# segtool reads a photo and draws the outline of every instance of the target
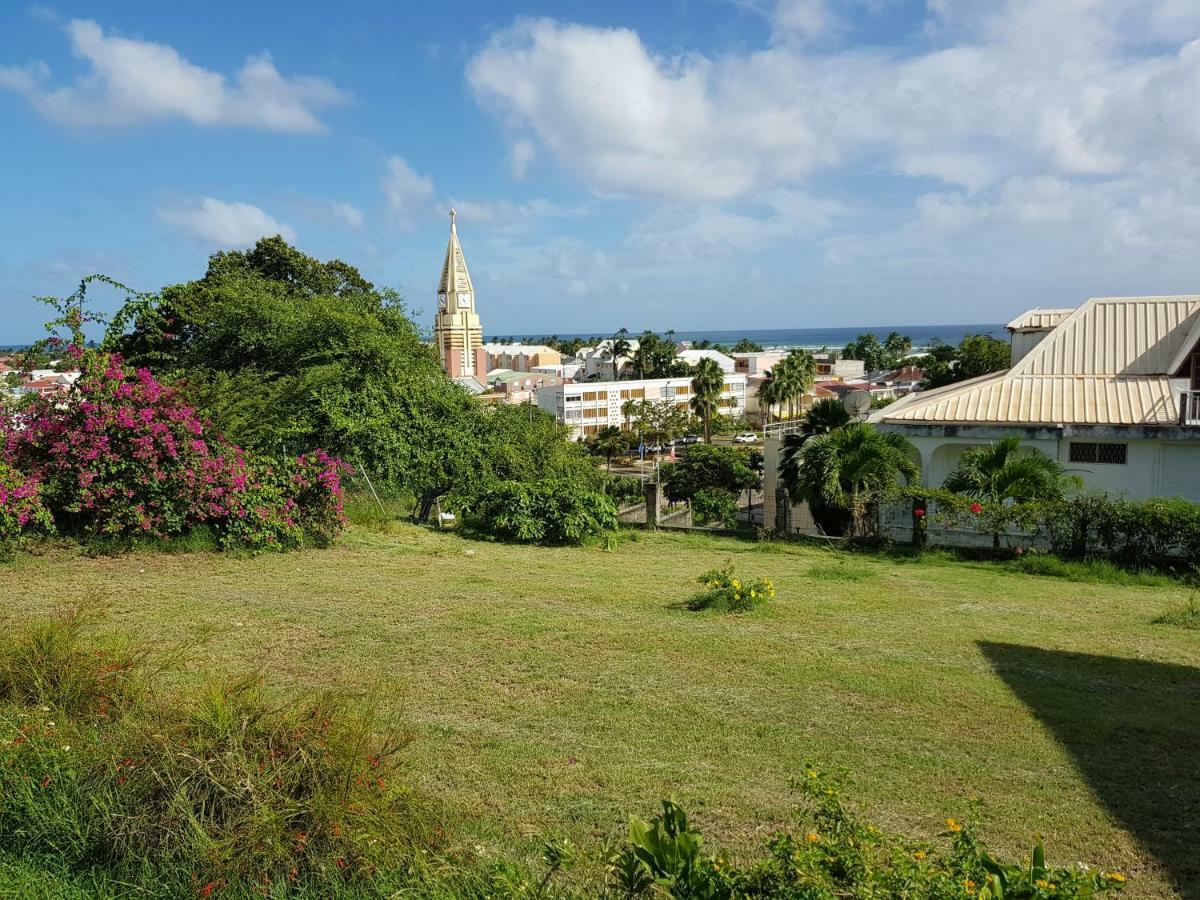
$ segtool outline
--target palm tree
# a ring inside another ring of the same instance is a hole
[[[719,397],[724,385],[724,374],[716,361],[710,358],[703,358],[695,366],[692,384],[693,396],[689,404],[693,413],[703,421],[705,443],[711,443],[711,425],[712,417],[717,414]]]
[[[805,416],[808,432],[815,434],[825,434],[842,427],[849,423],[851,419],[850,415],[841,401],[836,398],[825,398],[815,403],[807,412]]]
[[[627,450],[629,445],[628,435],[616,426],[606,426],[598,431],[589,443],[588,449],[592,452],[605,458],[607,471],[611,472],[611,462],[613,457],[619,455]]]
[[[786,365],[787,376],[786,380],[789,415],[794,415],[795,406],[801,405],[803,397],[811,387],[815,379],[817,368],[815,358],[807,350],[793,349],[788,354],[783,361]]]
[[[764,409],[764,424],[770,425],[772,407],[779,402],[779,384],[772,371],[768,371],[759,387],[757,394],[760,406]]]
[[[609,347],[604,352],[604,356],[612,361],[614,374],[614,380],[620,380],[620,363],[622,359],[628,359],[632,352],[632,345],[628,339],[629,332],[626,328],[622,328],[611,338]]]
[[[994,504],[1006,502],[1049,501],[1062,499],[1067,489],[1078,480],[1067,475],[1061,463],[1033,448],[1021,451],[1019,437],[1009,436],[985,447],[973,447],[963,452],[957,467],[945,479],[943,486],[948,490]],[[1001,532],[993,532],[993,550],[1000,548]]]
[[[879,431],[867,423],[852,422],[841,428],[819,436],[791,435],[786,438],[779,469],[780,477],[791,497],[805,500],[812,508],[841,511],[848,514],[850,536],[863,536],[867,531],[867,513],[871,505],[902,478],[908,484],[919,477],[919,467],[912,461],[917,451],[907,439],[896,433]]]
[[[620,410],[624,420],[626,429],[630,427],[631,420],[637,416],[639,409],[639,405],[642,401],[635,399],[625,399],[621,405]]]

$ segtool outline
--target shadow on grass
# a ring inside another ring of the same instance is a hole
[[[1175,664],[1056,651],[981,641],[978,645],[998,675],[1071,754],[1084,778],[1111,813],[1160,864],[1185,898],[1200,899],[1200,669]]]

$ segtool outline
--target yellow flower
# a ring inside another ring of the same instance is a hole
[[[1036,879],[1035,882],[1035,887],[1042,889],[1047,889],[1049,886],[1049,882],[1043,879]]]
[[[818,777],[818,773],[814,769],[809,769],[806,774],[810,778],[815,779]]]
[[[913,855],[916,860],[923,860],[927,857],[925,851],[917,850]]]
[[[806,835],[806,840],[809,844],[820,842],[820,835],[814,832],[811,832]]]
[[[975,886],[975,882],[969,878],[964,880],[964,886],[968,891],[972,890]]]
[[[945,820],[946,827],[952,832],[956,833],[962,831],[962,825],[952,818],[949,818]]]
[[[1106,873],[1104,877],[1113,882],[1122,883],[1126,881],[1126,877],[1120,872],[1112,872],[1110,873]]]

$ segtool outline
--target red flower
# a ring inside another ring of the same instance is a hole
[[[977,502],[973,502],[970,507],[970,511],[974,514],[978,514],[982,512],[983,508],[981,504]]]
[[[216,882],[211,881],[198,889],[198,896],[202,898],[207,898],[211,896],[216,888],[217,887]]]
[[[1023,555],[1024,551],[1022,547],[1019,546],[1015,548],[1015,553],[1018,557],[1019,556]]]
[[[925,515],[925,508],[916,508],[913,513],[917,518],[923,518]]]

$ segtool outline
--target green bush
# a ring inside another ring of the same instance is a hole
[[[78,872],[101,868],[114,882],[125,877],[192,886],[182,893],[206,892],[232,884],[284,893],[297,886],[324,892],[372,880],[378,871],[403,871],[430,839],[419,804],[398,773],[398,755],[408,741],[404,734],[376,730],[371,713],[334,694],[304,703],[268,702],[256,677],[212,684],[197,693],[168,699],[144,689],[154,674],[145,655],[116,650],[86,639],[87,618],[74,615],[30,627],[0,643],[0,845],[9,854]]]
[[[710,610],[728,612],[741,612],[751,610],[774,598],[776,593],[773,583],[766,578],[758,578],[744,582],[735,576],[734,569],[731,563],[721,569],[708,571],[697,579],[704,589],[687,603],[688,608],[694,610]]]
[[[639,478],[618,475],[606,477],[603,491],[621,507],[644,501],[644,482]]]
[[[1154,498],[1143,501],[1113,499],[1104,495],[1090,494],[1048,507],[1044,518],[1055,553],[1074,558],[1102,556],[1129,568],[1159,567],[1195,565],[1200,556],[1200,506],[1177,498]]]
[[[691,496],[691,508],[695,524],[700,525],[717,525],[727,528],[736,527],[737,511],[737,496],[722,489],[701,489]]]
[[[1200,602],[1194,594],[1188,600],[1178,604],[1174,604],[1153,620],[1155,624],[1167,624],[1191,630],[1200,630]]]
[[[568,479],[546,479],[538,482],[498,481],[475,493],[452,498],[451,505],[460,513],[468,529],[509,541],[556,545],[581,543],[590,538],[599,537],[618,526],[617,507],[606,494],[587,489]]]

